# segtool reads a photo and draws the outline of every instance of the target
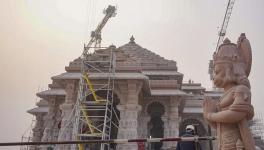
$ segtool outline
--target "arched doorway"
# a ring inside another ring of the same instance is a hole
[[[163,138],[164,134],[164,123],[161,118],[165,111],[165,109],[163,105],[157,102],[153,102],[148,106],[147,111],[150,117],[150,121],[148,123],[148,134],[150,138]],[[158,142],[160,143],[151,143],[149,146],[150,149],[153,150],[160,150],[162,146],[162,142]]]

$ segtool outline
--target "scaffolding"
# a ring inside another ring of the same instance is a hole
[[[33,115],[31,119],[31,122],[29,126],[24,132],[22,135],[21,140],[21,142],[33,142],[33,131],[37,121],[36,118],[37,117]],[[21,147],[20,145],[20,150],[30,150],[31,146],[32,148],[33,146],[26,145],[22,145]],[[37,92],[43,91],[45,88],[42,87],[41,89],[40,85],[37,90]],[[35,99],[35,101],[38,106],[37,102],[41,101],[40,100],[37,96]]]
[[[113,45],[108,48],[109,53],[104,55],[100,55],[101,58],[105,58],[102,60],[95,60],[91,59],[96,55],[96,50],[94,54],[89,54],[83,61],[83,73],[79,83],[79,87],[78,98],[76,104],[75,122],[73,135],[76,135],[75,139],[82,140],[96,139],[109,140],[111,137],[111,128],[118,128],[118,118],[113,107],[114,103],[114,84],[115,68],[114,64],[115,60],[115,56],[113,52],[115,48]],[[111,148],[109,144],[101,144],[100,149],[103,150]],[[100,76],[100,80],[95,80],[92,82],[91,78],[95,78]],[[79,144],[79,149],[84,149],[85,146]],[[94,147],[98,147],[98,145]]]
[[[257,137],[261,138],[261,140],[264,140],[264,126],[263,117],[262,113],[258,112],[255,112],[255,115],[253,119],[250,124],[250,128],[254,136]]]
[[[84,46],[83,53],[81,57],[82,62],[81,65],[81,77],[79,83],[78,95],[77,100],[75,107],[73,133],[73,140],[92,140],[96,139],[107,140],[111,139],[111,130],[114,128],[118,128],[118,117],[115,112],[114,106],[114,88],[115,66],[115,53],[114,55],[115,46],[111,46],[103,50],[106,53],[99,53],[102,52],[101,41],[101,31],[104,26],[109,19],[115,15],[116,8],[114,6],[110,6],[104,11],[106,14],[102,21],[91,35],[91,39],[88,44]],[[106,143],[101,144],[85,144],[73,145],[73,149],[78,149],[83,150],[88,147],[91,149],[110,150],[110,144]],[[95,79],[100,78],[99,81]]]
[[[33,116],[30,126],[28,128],[23,134],[21,138],[21,142],[32,142],[33,135],[32,131],[34,127],[36,121],[34,117],[35,116]],[[20,150],[30,150],[30,147],[32,146],[26,145],[22,145],[24,146],[20,146]]]

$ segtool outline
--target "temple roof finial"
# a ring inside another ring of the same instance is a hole
[[[226,39],[222,42],[225,44],[228,44],[232,42],[227,38],[224,38]]]
[[[132,35],[130,39],[130,42],[128,43],[135,44],[135,39],[133,35]]]

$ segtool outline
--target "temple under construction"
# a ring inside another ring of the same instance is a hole
[[[183,74],[178,71],[176,61],[172,60],[168,60],[137,44],[133,35],[127,44],[119,47],[112,45],[108,47],[101,47],[101,31],[108,19],[115,15],[115,8],[110,5],[106,11],[106,15],[96,29],[91,33],[91,39],[88,44],[84,46],[84,50],[82,56],[72,61],[65,68],[66,72],[52,77],[52,82],[47,90],[39,92],[37,94],[41,101],[37,102],[37,107],[27,111],[36,117],[35,127],[32,130],[32,136],[29,140],[35,142],[86,140],[92,140],[97,139],[101,140],[118,139],[155,138],[166,138],[177,137],[184,131],[186,126],[191,124],[196,126],[196,136],[208,136],[215,135],[215,131],[210,128],[203,118],[202,101],[206,97],[210,97],[218,100],[222,93],[218,88],[208,92],[200,83],[194,83],[191,79],[187,82],[183,82]],[[82,150],[86,149],[103,150],[135,150],[140,149],[138,143],[108,144],[110,143],[95,144],[81,144],[49,145],[31,146],[26,148],[33,150],[45,149],[68,150]],[[152,150],[170,150],[176,148],[176,142],[165,142],[157,143],[145,144],[142,148]],[[209,141],[201,142],[202,149],[212,150],[216,145]],[[232,10],[233,3],[229,3],[232,4],[227,10]]]
[[[36,122],[33,131],[33,136],[32,141],[57,141],[106,138],[118,139],[149,138],[176,137],[184,130],[186,125],[193,124],[197,126],[197,134],[200,136],[211,135],[210,130],[202,115],[202,101],[206,95],[218,99],[222,92],[212,91],[207,91],[198,83],[191,81],[183,83],[183,74],[179,72],[175,61],[166,59],[142,47],[136,43],[133,35],[127,44],[117,48],[112,45],[106,48],[96,50],[91,54],[89,54],[90,71],[87,76],[88,82],[85,86],[81,88],[86,88],[89,92],[85,94],[85,100],[79,101],[80,93],[80,80],[82,75],[81,71],[82,59],[78,58],[65,67],[66,72],[52,77],[52,84],[50,84],[48,90],[37,93],[41,100],[37,103],[37,107],[28,111],[30,113],[36,116]],[[168,149],[175,148],[177,142],[165,142],[163,143],[157,143],[145,146],[154,149]],[[137,144],[132,144],[105,145],[104,147],[121,150],[130,149],[137,149]],[[64,145],[54,147],[57,149],[68,149],[77,148],[80,146]],[[205,141],[202,146],[209,150],[210,143]],[[33,149],[48,148],[41,146],[30,146]],[[101,145],[93,144],[94,149],[100,149]],[[111,103],[111,107],[106,104],[107,98]],[[111,59],[112,63],[107,62],[112,55]],[[110,73],[111,64],[114,66]],[[109,136],[103,138],[103,134]],[[111,111],[110,116],[106,113]],[[81,82],[87,82],[86,79]]]

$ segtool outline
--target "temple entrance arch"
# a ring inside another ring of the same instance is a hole
[[[148,136],[151,138],[163,138],[164,136],[164,122],[162,120],[162,116],[163,116],[165,112],[165,108],[164,107],[161,103],[157,102],[154,102],[150,104],[149,105],[147,108],[147,112],[150,117],[150,121],[148,123]],[[160,150],[162,146],[162,143],[160,142],[158,143],[152,143],[148,146],[152,149],[150,150]]]

